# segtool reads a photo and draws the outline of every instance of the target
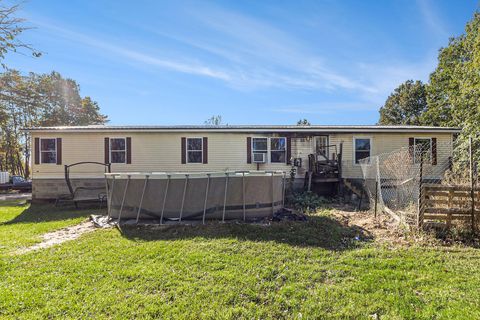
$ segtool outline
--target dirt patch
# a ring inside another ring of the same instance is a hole
[[[18,250],[15,254],[23,254],[29,252],[47,248],[60,244],[64,242],[74,240],[78,238],[82,235],[96,230],[94,223],[89,220],[74,226],[61,229],[53,232],[47,233],[42,236],[42,242],[29,247]]]
[[[388,215],[381,213],[375,218],[373,213],[368,211],[357,211],[352,207],[348,205],[333,205],[332,213],[334,217],[347,227],[357,227],[366,231],[373,236],[374,240],[378,242],[403,245],[411,242],[405,231],[399,226],[397,221],[392,218]]]
[[[385,244],[392,247],[399,246],[410,246],[414,245],[427,247],[450,246],[454,245],[480,248],[480,236],[471,233],[460,228],[454,228],[448,229],[444,226],[430,227],[423,230],[419,230],[413,227],[408,230],[389,215],[380,211],[376,219],[373,213],[368,211],[355,211],[354,207],[347,204],[334,204],[330,206],[332,214],[339,222],[348,227],[356,227],[363,230],[372,237],[375,242]]]

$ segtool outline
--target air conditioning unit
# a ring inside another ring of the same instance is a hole
[[[266,161],[266,153],[253,153],[253,162],[256,163],[265,163]]]

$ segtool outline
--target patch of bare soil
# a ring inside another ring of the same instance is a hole
[[[345,226],[358,228],[362,230],[371,237],[374,241],[391,246],[408,246],[415,245],[431,247],[442,247],[455,245],[480,248],[480,235],[471,233],[469,228],[462,228],[460,225],[455,228],[448,229],[444,226],[431,226],[422,230],[412,228],[408,230],[403,226],[399,225],[397,221],[387,214],[379,212],[376,219],[373,213],[368,211],[356,211],[354,207],[348,204],[332,204],[332,215]]]
[[[333,206],[332,214],[345,226],[360,228],[373,237],[374,241],[396,245],[404,245],[411,242],[408,238],[406,232],[398,224],[395,220],[386,214],[380,213],[375,218],[373,213],[368,211],[355,211],[355,208],[349,205],[337,204]]]
[[[47,248],[60,244],[64,242],[74,240],[80,237],[82,235],[94,231],[96,228],[92,221],[88,220],[74,226],[65,228],[52,232],[44,234],[42,242],[36,244],[27,248],[21,249],[16,252],[18,254],[23,254],[29,252]]]

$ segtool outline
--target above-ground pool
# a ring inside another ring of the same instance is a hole
[[[251,220],[269,216],[283,208],[286,181],[284,172],[278,171],[247,171],[243,172],[185,173],[106,173],[108,212],[109,217],[119,219],[157,219],[160,223],[169,220],[218,219],[223,220],[234,219]]]

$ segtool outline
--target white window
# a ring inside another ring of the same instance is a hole
[[[328,136],[315,136],[314,139],[315,147],[315,151],[317,156],[317,160],[320,157],[324,159],[329,159],[328,139]]]
[[[186,149],[187,155],[187,162],[190,163],[203,163],[203,139],[201,138],[187,138],[187,151]]]
[[[268,152],[268,138],[253,138],[252,141],[252,152],[253,154],[258,153],[263,153],[265,154],[265,158],[266,160],[266,155]]]
[[[40,141],[40,153],[41,163],[44,164],[56,164],[57,160],[57,150],[56,139],[54,138],[41,138]]]
[[[126,138],[110,138],[110,163],[126,163]]]
[[[419,164],[422,160],[422,158],[425,163],[431,163],[432,157],[432,139],[430,138],[415,138],[414,141],[414,163]]]
[[[286,147],[287,142],[285,137],[278,137],[266,138],[260,137],[262,138],[252,138],[252,158],[254,159],[256,154],[261,153],[265,154],[265,159],[267,159],[267,155],[270,154],[270,163],[286,163],[286,151],[287,145]]]
[[[355,164],[359,164],[361,160],[367,158],[371,156],[371,138],[365,138],[361,137],[363,138],[354,138],[354,162]]]
[[[270,159],[271,163],[286,163],[286,138],[282,137],[280,138],[270,138],[270,148],[271,146],[270,155]]]

